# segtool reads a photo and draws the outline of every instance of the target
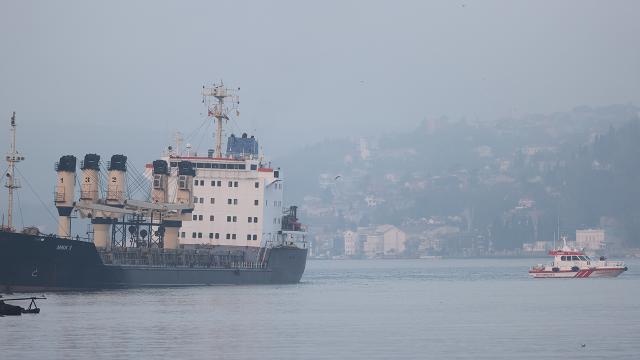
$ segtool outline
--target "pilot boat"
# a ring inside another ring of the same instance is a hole
[[[581,251],[569,248],[565,240],[564,245],[561,249],[551,250],[548,254],[554,257],[554,261],[550,264],[539,264],[532,267],[529,271],[529,275],[534,278],[573,278],[616,277],[629,269],[623,261],[607,261],[605,257],[600,257],[599,260],[594,260]]]

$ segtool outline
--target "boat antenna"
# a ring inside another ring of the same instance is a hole
[[[235,111],[238,115],[239,98],[237,94],[240,88],[235,89],[225,88],[222,79],[219,83],[215,83],[210,87],[203,86],[202,90],[203,102],[206,104],[208,111],[206,116],[215,118],[217,127],[216,133],[215,154],[216,158],[222,158],[222,146],[223,120],[229,121],[229,113]],[[225,98],[230,100],[225,103]]]
[[[16,125],[15,112],[13,112],[11,117],[10,126],[11,145],[9,154],[5,157],[9,164],[8,171],[6,175],[6,180],[5,187],[8,188],[8,198],[7,227],[12,230],[13,212],[13,198],[15,189],[20,188],[20,184],[15,178],[15,164],[20,161],[24,160],[24,156],[19,154],[16,149]]]
[[[553,248],[555,251],[556,247],[556,238],[558,234],[559,228],[559,217],[558,215],[557,222],[557,229],[558,230],[554,231],[553,238]]]

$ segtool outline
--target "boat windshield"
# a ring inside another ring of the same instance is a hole
[[[591,259],[587,256],[570,256],[566,255],[568,256],[561,256],[561,261],[590,261]]]

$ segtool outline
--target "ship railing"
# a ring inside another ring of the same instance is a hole
[[[226,254],[200,253],[196,251],[151,249],[137,248],[121,248],[109,251],[105,250],[99,250],[100,256],[105,264],[142,266],[163,267],[173,267],[203,269],[263,269],[267,267],[266,264],[258,261],[242,261],[242,255],[236,254]]]
[[[609,267],[622,267],[625,265],[624,262],[625,261],[601,261],[602,266]]]
[[[109,200],[118,201],[123,199],[123,191],[117,189],[119,188],[115,186],[110,186],[107,193],[107,200]]]
[[[83,200],[88,200],[92,199],[97,198],[97,193],[99,192],[95,191],[81,190],[81,194],[80,199]]]
[[[64,187],[60,187],[55,190],[54,199],[55,202],[64,202],[65,200],[65,194]]]

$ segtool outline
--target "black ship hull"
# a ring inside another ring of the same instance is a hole
[[[267,250],[263,255],[264,259],[261,263],[239,263],[233,262],[203,266],[199,264],[166,265],[160,264],[147,265],[125,264],[106,264],[93,243],[59,238],[54,236],[39,236],[7,232],[0,232],[0,291],[33,292],[107,289],[116,288],[222,285],[227,284],[286,284],[299,282],[306,267],[307,249],[290,246],[275,247]]]

